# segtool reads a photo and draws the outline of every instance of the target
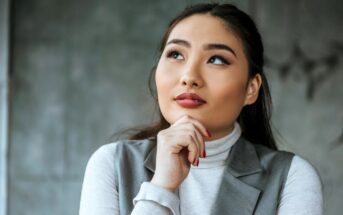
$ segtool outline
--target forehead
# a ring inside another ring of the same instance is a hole
[[[220,18],[207,14],[197,14],[186,18],[180,21],[172,30],[168,38],[168,41],[175,38],[179,39],[183,39],[195,44],[198,43],[223,43],[231,46],[239,51],[239,49],[242,49],[242,44],[240,39],[236,33],[226,24]]]

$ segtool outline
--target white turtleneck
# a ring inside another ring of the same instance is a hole
[[[212,206],[216,197],[225,167],[225,162],[233,145],[239,138],[241,134],[241,130],[239,124],[235,123],[233,131],[228,135],[216,140],[204,142],[207,156],[206,158],[200,158],[199,165],[197,166],[191,166],[190,170],[188,175],[179,188],[180,208],[181,214],[210,214],[211,204]]]
[[[225,161],[229,155],[231,148],[237,141],[242,133],[239,124],[235,123],[233,131],[229,134],[219,139],[205,142],[206,154],[206,158],[200,158],[199,166],[191,166],[189,173],[175,194],[163,188],[147,182],[142,183],[139,193],[133,200],[135,206],[132,214],[135,215],[160,214],[158,215],[173,214],[191,215],[198,214],[210,214],[211,205],[214,203],[225,168]],[[91,215],[95,214],[108,215],[119,215],[118,202],[118,193],[115,189],[114,166],[115,153],[116,142],[103,146],[93,154],[87,165],[82,190],[80,206],[80,215]],[[301,214],[322,215],[323,205],[321,182],[317,173],[313,167],[305,160],[298,156],[294,156],[291,165],[278,209],[278,215],[297,214]]]

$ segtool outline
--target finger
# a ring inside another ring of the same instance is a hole
[[[198,121],[189,117],[186,116],[181,119],[183,120],[178,121],[178,127],[182,126],[181,122],[182,123],[187,125],[188,129],[192,130],[196,139],[196,142],[198,145],[200,157],[205,158],[206,156],[205,148],[205,144],[203,136],[201,133],[201,129],[204,128],[206,131],[206,128]]]
[[[203,136],[201,134],[195,126],[194,124],[191,124],[194,130],[193,130],[195,138],[199,148],[199,154],[200,154],[199,156],[203,158],[205,157],[205,144]]]
[[[195,143],[196,143],[199,150],[199,152],[198,152],[200,157],[204,157],[205,143],[203,139],[203,137],[200,132],[199,132],[195,126],[195,125],[190,122],[181,127],[179,128],[183,129],[183,131],[188,133],[192,135],[194,138]]]
[[[194,141],[190,144],[189,144],[187,148],[189,152],[188,154],[188,158],[189,162],[193,165],[196,165],[197,162],[196,162],[198,159],[199,155],[198,151],[199,152],[197,145],[194,140],[194,138],[195,137],[191,136],[193,140]]]
[[[182,146],[178,145],[173,145],[170,150],[170,154],[176,154],[180,153],[180,151],[184,148]]]
[[[187,119],[187,117],[189,117],[187,114],[184,114],[178,118],[172,125],[171,123],[171,127],[179,124],[186,121],[184,120]]]
[[[183,116],[176,121],[172,126],[178,125],[186,122],[191,122],[196,126],[203,136],[210,138],[211,138],[212,135],[211,134],[202,123],[188,115],[185,115]]]
[[[194,161],[199,160],[199,157],[202,153],[203,155],[204,143],[201,135],[194,125],[190,122],[186,122],[188,123],[179,124],[178,126],[172,126],[164,131],[165,132],[159,132],[164,136],[164,140],[165,138],[170,139],[175,139],[172,141],[168,141],[168,143],[172,144],[167,148],[169,148],[169,152],[173,154],[179,154],[182,149],[183,148],[187,148],[188,154],[188,158],[189,162],[194,164]],[[180,147],[175,147],[175,145],[179,146]],[[167,135],[162,133],[167,133]],[[195,146],[190,146],[190,145],[194,145]]]
[[[185,123],[173,128],[174,132],[179,134],[180,136],[180,133],[184,133],[185,132],[191,135],[192,135],[194,141],[197,146],[198,150],[198,158],[199,156],[204,158],[205,143],[203,137],[196,127],[192,122],[188,122],[186,123]]]
[[[187,132],[185,135],[179,135],[180,139],[180,140],[177,141],[179,146],[187,148],[189,152],[188,154],[188,158],[189,162],[193,164],[194,166],[194,162],[198,159],[199,155],[199,148],[197,143],[196,142],[195,137],[191,134]]]

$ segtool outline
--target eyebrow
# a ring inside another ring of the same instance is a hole
[[[225,44],[218,43],[214,43],[212,44],[205,44],[204,47],[205,50],[212,50],[216,49],[225,50],[231,52],[236,58],[237,56],[235,52],[232,48]],[[180,39],[172,39],[166,44],[176,44],[184,46],[189,48],[191,45],[188,41]]]
[[[182,45],[187,47],[191,47],[190,43],[188,41],[180,39],[174,39],[170,40],[167,44],[167,45],[170,44],[175,44]]]

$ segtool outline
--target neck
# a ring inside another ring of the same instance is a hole
[[[225,162],[230,152],[232,146],[234,145],[241,135],[241,131],[240,126],[236,121],[235,123],[232,131],[224,136],[215,140],[205,141],[205,149],[207,154],[206,158],[200,158],[200,165],[197,167],[192,167],[195,168],[209,168],[221,166],[225,165]]]
[[[228,127],[224,128],[225,129],[215,130],[210,130],[210,131],[212,135],[212,137],[211,138],[207,138],[206,136],[205,141],[211,141],[216,140],[228,135],[229,134],[234,130],[234,125],[235,127],[234,123]]]

